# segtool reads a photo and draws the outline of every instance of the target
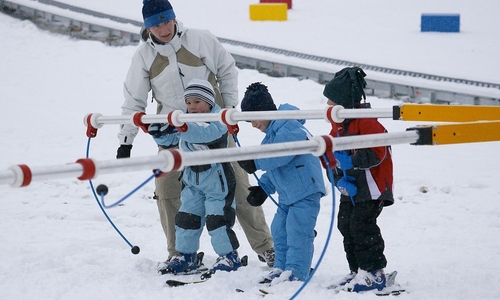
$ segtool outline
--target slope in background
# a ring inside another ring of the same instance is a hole
[[[95,203],[87,183],[70,179],[34,183],[22,190],[0,185],[0,239],[4,245],[0,262],[0,299],[185,299],[261,299],[252,292],[258,278],[267,271],[252,252],[239,226],[234,226],[242,244],[240,251],[250,256],[249,266],[235,273],[221,273],[206,284],[173,289],[164,287],[165,276],[155,274],[155,263],[165,259],[165,241],[152,197],[153,183],[149,184],[118,208],[109,210],[109,214],[130,241],[143,249],[138,256],[133,256],[126,245],[108,224]],[[396,204],[383,212],[380,221],[387,248],[388,270],[399,270],[398,280],[412,291],[404,299],[496,299],[500,293],[499,258],[500,211],[498,182],[499,142],[435,147],[394,146]],[[82,118],[92,111],[114,116],[120,113],[122,83],[135,47],[107,47],[98,42],[78,41],[40,31],[30,22],[15,20],[0,13],[0,37],[7,42],[2,45],[0,83],[4,109],[0,110],[0,169],[22,163],[39,166],[64,164],[85,156],[86,138]],[[270,78],[255,71],[240,70],[240,99],[247,85],[257,80],[267,84],[277,103],[289,102],[303,109],[320,109],[326,106],[321,85],[311,81],[288,78]],[[310,284],[301,294],[302,298],[330,299],[334,295],[321,287],[347,272],[340,234],[334,229],[327,255]],[[106,183],[110,188],[107,201],[119,199],[151,174],[147,171],[99,176],[94,183]],[[101,128],[91,146],[91,157],[100,160],[114,159],[117,143],[117,125]],[[315,264],[324,245],[332,212],[332,190],[329,186],[329,194],[324,198],[317,228]],[[134,145],[133,156],[156,155],[156,150],[151,138],[141,133]],[[262,135],[242,122],[239,137],[243,146],[259,143]],[[326,134],[330,125],[318,120],[305,123],[314,134]],[[390,131],[401,131],[416,124],[382,120]],[[206,234],[202,241],[207,265],[215,259]],[[369,101],[376,107],[389,107],[399,102],[369,97]],[[299,287],[298,282],[281,285],[284,297],[290,297]],[[267,221],[271,221],[275,208],[268,200],[264,205]],[[338,294],[338,299],[366,299],[369,295]],[[235,287],[247,290],[246,294],[236,294]],[[454,65],[442,65],[442,69],[451,69]]]

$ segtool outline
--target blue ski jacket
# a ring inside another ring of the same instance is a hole
[[[181,192],[181,199],[182,203],[176,218],[176,249],[183,253],[193,253],[199,250],[199,239],[205,224],[209,232],[214,250],[219,256],[223,256],[239,247],[239,243],[236,236],[232,230],[235,220],[235,203],[234,199],[236,182],[233,168],[230,163],[213,163],[186,167],[182,173],[183,188]],[[187,122],[188,129],[184,132],[179,132],[155,139],[159,145],[174,144],[177,137],[180,150],[184,152],[203,151],[211,149],[224,148],[228,147],[228,131],[227,126],[219,122]],[[210,112],[215,114],[222,109],[215,103]]]
[[[265,171],[260,180],[261,187],[270,195],[277,192],[279,196],[279,200],[280,204],[290,205],[315,193],[319,193],[323,196],[326,194],[321,166],[319,159],[311,154],[306,154],[302,155],[297,155],[269,158],[255,159],[255,164],[258,169]],[[306,120],[273,120],[265,131],[266,136],[261,143],[262,145],[267,144],[307,140],[311,135],[303,125]],[[298,108],[289,104],[281,104],[277,110],[298,110]]]

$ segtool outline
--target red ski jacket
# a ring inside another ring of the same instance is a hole
[[[354,177],[357,190],[357,194],[354,198],[354,202],[357,203],[371,200],[380,201],[380,205],[387,206],[394,204],[393,191],[393,168],[391,146],[382,146],[371,148],[346,150],[351,156],[353,163],[353,169],[347,170],[346,175]],[[363,119],[352,119],[346,120],[342,123],[332,123],[332,129],[330,133],[333,137],[386,133],[387,131],[377,119],[371,118],[369,119],[365,118]],[[338,180],[344,176],[343,171],[336,167],[333,171],[335,185]],[[342,195],[340,200],[351,202],[350,196]]]

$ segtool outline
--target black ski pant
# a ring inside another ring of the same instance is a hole
[[[379,201],[365,201],[354,205],[350,202],[341,202],[338,214],[338,228],[343,237],[343,242],[347,260],[351,271],[358,272],[358,268],[370,272],[387,267],[387,262],[383,253],[385,245],[379,228],[376,221],[382,210],[382,207]]]

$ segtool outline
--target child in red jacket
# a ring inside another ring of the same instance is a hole
[[[334,152],[337,163],[333,170],[333,179],[337,188],[341,193],[338,217],[338,228],[343,237],[344,248],[349,266],[351,272],[338,284],[348,291],[355,292],[370,290],[382,290],[386,285],[384,270],[387,264],[384,254],[384,241],[376,221],[384,206],[388,206],[394,204],[393,193],[393,170],[391,150],[390,146],[377,147]],[[363,88],[367,86],[364,79],[366,75],[360,67],[347,67],[336,73],[334,78],[326,85],[323,93],[328,99],[328,105],[341,105],[345,108],[352,109],[370,108],[368,103],[361,103],[362,98],[366,99]],[[332,123],[332,129],[330,133],[333,137],[383,133],[388,131],[374,118],[363,119],[347,119],[341,123]]]

